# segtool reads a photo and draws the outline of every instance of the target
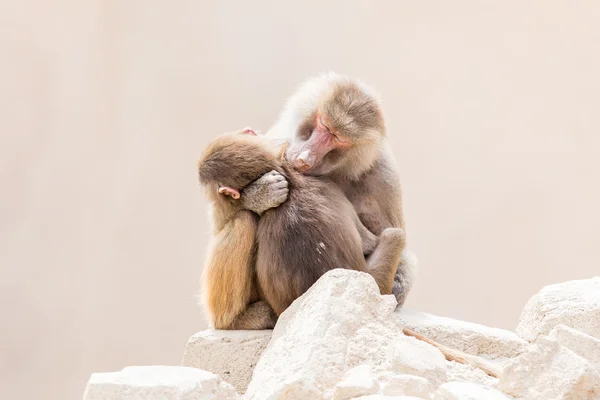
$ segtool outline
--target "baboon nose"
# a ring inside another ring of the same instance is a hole
[[[303,152],[297,156],[293,163],[294,168],[300,171],[304,171],[309,170],[312,166],[311,158],[309,152],[305,151]]]
[[[311,166],[307,161],[306,159],[299,157],[295,159],[293,163],[294,168],[300,171],[304,171],[309,169],[312,167]]]

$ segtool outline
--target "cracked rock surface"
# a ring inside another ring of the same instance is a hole
[[[343,399],[498,400],[600,400],[600,277],[568,282],[545,287],[529,301],[523,310],[517,330],[513,332],[410,310],[397,310],[394,296],[381,296],[375,282],[369,274],[339,268],[324,275],[283,313],[273,331],[202,331],[189,338],[181,367],[130,367],[118,372],[91,375],[83,400],[110,399],[270,399]],[[440,344],[488,360],[502,372],[496,378],[473,366],[447,360],[435,346],[402,334],[402,328],[409,328]]]

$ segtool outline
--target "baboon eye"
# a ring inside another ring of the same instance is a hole
[[[326,125],[321,117],[319,117],[319,121],[322,126],[329,132],[331,133],[331,132],[328,126]]]
[[[346,144],[347,142],[347,140],[340,136],[336,134],[332,133],[331,134],[336,142],[338,142],[342,144]]]

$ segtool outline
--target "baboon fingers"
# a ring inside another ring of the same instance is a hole
[[[286,178],[279,172],[275,170],[273,170],[263,176],[267,182],[277,182],[286,180]]]

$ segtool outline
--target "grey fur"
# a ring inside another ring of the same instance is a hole
[[[241,196],[242,205],[246,209],[254,212],[260,216],[269,209],[277,207],[287,200],[288,194],[288,183],[284,176],[274,170],[261,177],[242,191]]]
[[[341,189],[353,206],[364,226],[373,234],[380,235],[388,228],[405,229],[402,207],[402,195],[399,177],[393,156],[387,147],[385,125],[377,96],[369,87],[354,79],[331,73],[309,79],[291,96],[279,118],[266,135],[275,142],[289,144],[286,155],[290,161],[303,151],[305,143],[310,140],[311,133],[315,126],[315,115],[324,115],[333,129],[355,145],[347,149],[331,151],[321,159],[316,167],[305,173],[322,179],[329,178]],[[393,293],[401,307],[413,285],[416,265],[404,251],[398,266]],[[262,190],[260,199],[254,199],[256,209],[265,208],[277,202],[271,200],[272,188],[267,187],[269,194]],[[248,190],[247,197],[253,193]]]

